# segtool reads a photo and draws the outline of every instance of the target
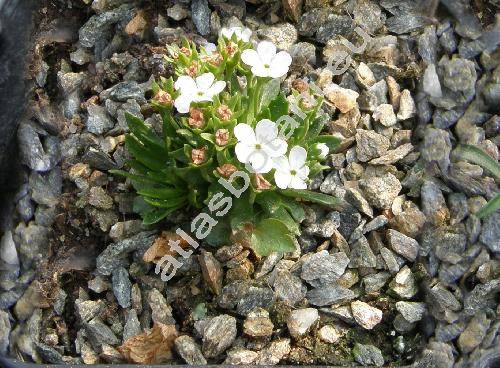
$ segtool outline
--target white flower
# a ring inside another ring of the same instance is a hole
[[[320,159],[325,159],[327,156],[329,152],[329,150],[328,146],[324,143],[318,143],[315,148],[320,151],[319,156]]]
[[[234,134],[238,141],[235,148],[236,155],[239,161],[245,164],[250,164],[250,170],[256,173],[267,173],[273,169],[273,158],[276,158],[286,153],[287,147],[286,141],[278,137],[278,129],[275,123],[267,119],[263,119],[256,124],[255,132],[249,124],[240,123],[234,129]]]
[[[245,42],[249,42],[252,32],[249,28],[243,27],[232,27],[228,28],[224,27],[221,30],[221,35],[222,35],[228,39],[231,39],[233,34],[235,34],[237,39]]]
[[[293,189],[306,189],[307,185],[305,181],[309,174],[309,167],[305,165],[307,156],[306,150],[302,147],[298,146],[294,146],[290,151],[288,158],[282,156],[274,160],[274,165],[276,170],[274,174],[275,181],[277,186],[282,189],[292,188]]]
[[[246,64],[252,67],[251,70],[253,74],[259,77],[265,77],[278,78],[286,75],[292,62],[292,58],[288,52],[282,51],[276,54],[276,47],[272,42],[266,41],[262,41],[257,46],[257,50],[249,49],[243,51],[241,57],[242,61]]]
[[[216,50],[217,52],[217,46],[213,43],[207,42],[202,45],[207,55],[212,55]]]
[[[226,81],[216,81],[214,84],[215,76],[211,73],[206,73],[199,76],[194,79],[189,76],[180,76],[175,83],[175,89],[180,91],[180,96],[175,99],[174,105],[180,113],[188,113],[191,102],[197,102],[212,101],[214,96],[220,93],[226,86]]]

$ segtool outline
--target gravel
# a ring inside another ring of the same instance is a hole
[[[222,353],[232,345],[237,335],[236,320],[234,317],[227,315],[221,315],[211,319],[205,326],[203,332],[203,345],[202,347],[203,355],[208,358],[215,357]]]

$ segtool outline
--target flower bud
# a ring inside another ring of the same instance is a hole
[[[172,103],[172,97],[169,93],[162,90],[159,90],[157,94],[154,96],[154,100],[160,104],[165,105],[171,105]]]
[[[232,112],[229,108],[229,107],[225,105],[220,105],[216,110],[216,115],[223,121],[227,121],[231,119],[233,113]]]
[[[232,57],[238,50],[238,45],[236,43],[232,42],[230,42],[226,47],[225,49],[228,55]]]
[[[191,152],[191,158],[194,164],[199,165],[205,162],[206,158],[206,147],[204,147],[200,149],[193,149]]]
[[[228,143],[229,137],[229,131],[226,129],[218,129],[215,134],[215,141],[218,146],[224,146]]]
[[[307,92],[309,89],[308,83],[302,79],[295,79],[292,83],[292,87],[300,93]]]
[[[204,125],[204,117],[203,113],[201,109],[194,108],[190,108],[190,116],[188,120],[188,125],[193,128],[202,128]]]
[[[237,171],[237,167],[231,164],[225,164],[221,166],[216,168],[217,172],[223,177],[227,178],[231,176],[233,173]]]
[[[205,62],[207,62],[215,66],[219,66],[222,62],[223,61],[223,57],[217,52],[213,52],[212,54],[206,55],[201,56],[201,60]]]
[[[185,47],[181,47],[179,51],[185,55],[187,56],[191,56],[191,50]]]
[[[195,61],[193,61],[193,62],[190,66],[185,68],[185,70],[186,74],[192,77],[195,77],[197,74],[199,69],[198,67],[198,63]]]
[[[271,188],[272,187],[271,183],[264,178],[261,174],[256,174],[254,179],[256,188],[260,190],[267,190]]]

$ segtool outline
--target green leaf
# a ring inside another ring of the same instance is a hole
[[[288,115],[289,111],[289,104],[284,94],[283,93],[279,93],[279,94],[269,105],[270,115],[270,119],[273,121],[277,121],[281,116]]]
[[[148,188],[140,190],[137,193],[143,196],[159,199],[163,199],[166,200],[179,197],[186,194],[187,193],[183,190],[171,188],[165,188]]]
[[[273,252],[279,252],[283,253],[295,251],[295,244],[294,240],[290,234],[286,225],[282,222],[276,219],[265,219],[258,224],[253,230],[251,236],[251,245],[253,250],[260,256],[267,256]]]
[[[254,215],[253,206],[249,204],[249,189],[239,198],[233,198],[233,205],[229,215],[231,228],[235,230],[242,227],[246,224],[254,222]]]
[[[143,198],[145,202],[155,207],[164,208],[170,208],[177,207],[181,205],[187,205],[187,197],[185,196],[179,196],[181,197],[173,198],[166,200],[150,198],[145,197]]]
[[[276,192],[270,191],[265,191],[256,195],[256,202],[268,213],[272,215],[280,209],[284,208],[290,213],[294,220],[300,223],[304,220],[305,216],[305,212],[303,208],[296,200],[282,195]]]
[[[481,219],[484,218],[497,211],[500,210],[500,193],[497,193],[495,197],[492,199],[476,213],[476,216]]]
[[[150,169],[159,171],[165,167],[164,160],[165,162],[165,158],[157,156],[150,151],[144,146],[134,137],[128,134],[125,138],[125,143],[128,150],[134,157],[138,161]]]
[[[303,200],[324,205],[331,206],[341,205],[341,200],[333,196],[306,190],[287,189],[279,191],[284,195],[290,197],[303,199]]]
[[[220,246],[227,245],[229,241],[231,234],[231,227],[228,221],[220,220],[217,225],[213,227],[208,236],[204,239],[209,245],[218,247]]]
[[[459,145],[454,151],[454,155],[459,158],[477,164],[486,169],[494,176],[496,180],[500,180],[500,164],[482,150],[474,146],[468,145]]]
[[[278,95],[280,91],[280,80],[281,79],[277,78],[271,80],[264,85],[262,89],[262,94],[259,103],[259,111],[260,111],[270,105],[270,104]]]
[[[184,206],[185,205],[179,205],[181,206],[164,209],[163,208],[159,209],[155,209],[149,212],[140,215],[143,217],[143,224],[146,225],[151,225],[156,223],[162,220],[169,215],[180,208]]]
[[[125,171],[119,170],[110,170],[109,172],[114,175],[121,176],[137,182],[139,182],[146,185],[148,184],[153,185],[158,183],[159,182],[154,179],[150,178],[140,175],[133,174]]]

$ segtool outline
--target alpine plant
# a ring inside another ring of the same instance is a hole
[[[128,178],[138,194],[133,208],[142,216],[145,225],[157,223],[175,211],[189,207],[212,215],[218,221],[203,221],[201,239],[210,245],[226,245],[236,241],[251,248],[259,255],[267,255],[273,251],[284,252],[293,251],[296,246],[295,236],[299,234],[299,224],[305,217],[302,201],[315,202],[330,206],[336,204],[336,198],[307,190],[310,179],[326,168],[323,163],[328,153],[340,143],[336,137],[321,133],[328,116],[320,110],[324,99],[314,93],[307,83],[294,83],[298,90],[292,88],[288,96],[281,92],[281,82],[286,76],[293,60],[287,51],[278,51],[274,44],[268,41],[254,42],[248,28],[225,28],[221,32],[217,45],[209,43],[200,46],[184,39],[181,46],[168,46],[167,62],[173,64],[174,76],[161,78],[152,85],[151,105],[161,116],[163,123],[161,133],[131,114],[126,115],[130,132],[126,137],[126,148],[133,158],[127,164],[127,171],[114,171],[114,173]],[[237,188],[236,193],[227,190]]]

